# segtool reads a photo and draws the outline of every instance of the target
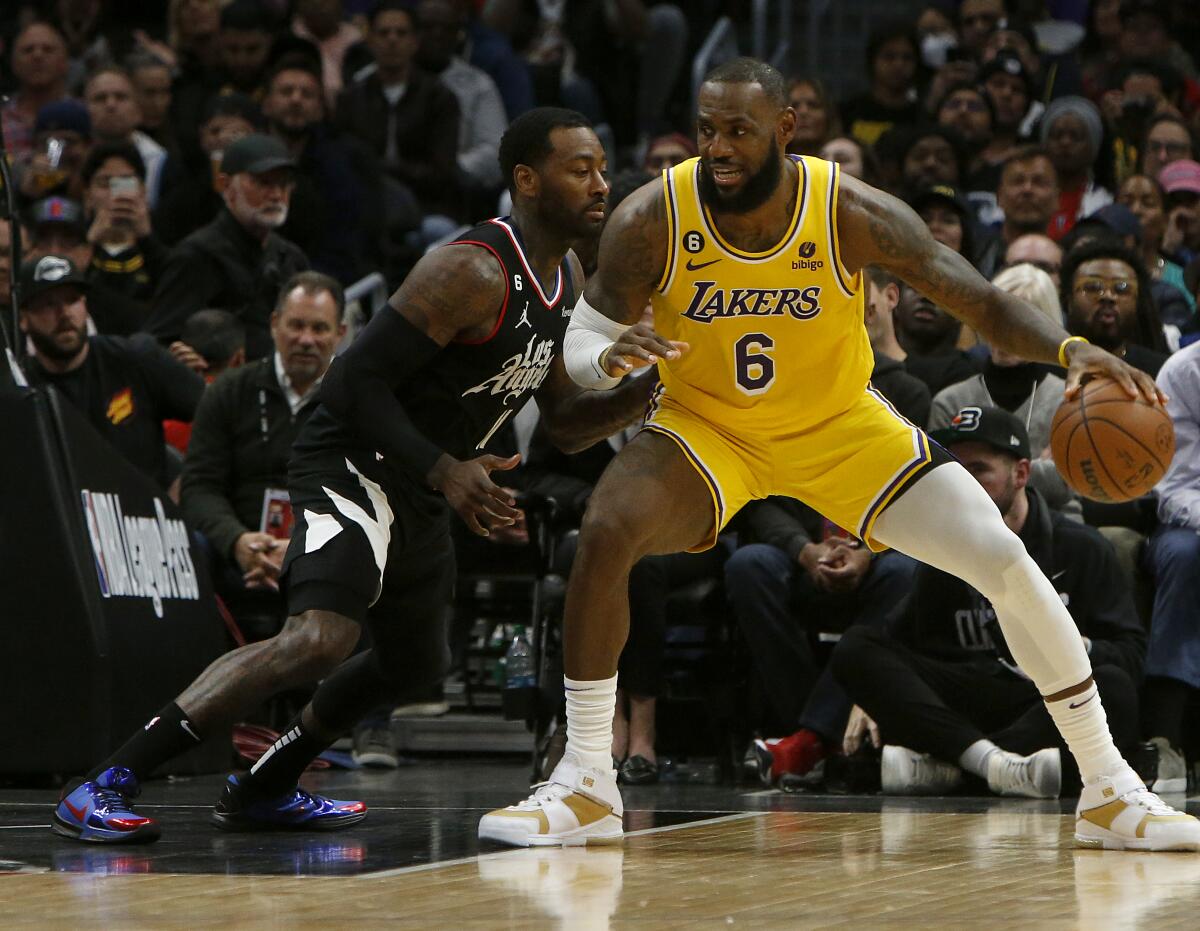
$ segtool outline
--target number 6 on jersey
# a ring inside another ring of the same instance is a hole
[[[775,343],[768,335],[761,333],[749,333],[738,339],[734,346],[736,379],[739,390],[748,395],[756,396],[770,389],[775,377],[775,364],[769,353],[774,349]]]

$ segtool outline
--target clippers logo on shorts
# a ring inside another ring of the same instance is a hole
[[[114,425],[118,425],[129,418],[135,411],[131,387],[127,387],[118,391],[110,398],[106,412],[107,419]]]
[[[183,520],[166,518],[162,500],[154,498],[155,516],[125,515],[118,494],[95,493],[83,488],[81,499],[102,597],[129,597],[150,599],[155,615],[162,619],[164,599],[175,599],[197,601],[200,593],[197,577],[190,551],[190,537]]]
[[[507,359],[500,372],[463,392],[462,397],[486,391],[492,395],[504,395],[503,403],[508,406],[510,401],[527,392],[536,391],[548,375],[554,356],[555,341],[551,339],[540,339],[535,335],[530,338],[523,352]]]
[[[797,320],[809,320],[821,313],[821,286],[812,286],[801,288],[717,288],[717,281],[694,281],[694,295],[681,316],[700,323],[708,324],[718,319],[751,316],[764,317],[789,316]]]

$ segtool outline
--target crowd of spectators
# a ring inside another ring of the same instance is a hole
[[[265,634],[281,610],[274,583],[283,546],[287,451],[345,329],[344,288],[377,271],[394,287],[423,252],[506,204],[496,151],[507,122],[536,104],[568,105],[591,118],[609,154],[613,202],[694,154],[687,65],[723,5],[621,0],[174,0],[135,4],[28,0],[5,5],[0,21],[7,100],[0,109],[20,216],[0,223],[0,308],[8,325],[9,273],[25,282],[19,327],[30,382],[55,384],[147,478],[172,489],[211,548],[222,598]],[[1084,4],[1006,0],[945,0],[904,21],[872,16],[857,76],[794,73],[788,87],[797,122],[789,153],[823,158],[908,202],[942,244],[1056,321],[1161,380],[1180,447],[1156,495],[1122,508],[1077,499],[1049,461],[1049,423],[1063,390],[1062,371],[1007,356],[908,285],[874,268],[863,274],[865,323],[875,354],[874,385],[909,419],[934,431],[970,468],[1060,589],[1089,647],[1119,741],[1155,745],[1158,788],[1181,788],[1200,686],[1200,376],[1200,147],[1200,72],[1183,37],[1200,34],[1200,6],[1180,0],[1097,0]],[[654,727],[667,594],[701,577],[723,581],[743,664],[760,695],[747,724],[763,733],[747,757],[764,781],[819,785],[826,762],[880,743],[888,791],[940,791],[974,775],[1002,794],[1050,794],[1050,781],[1015,783],[1003,761],[1059,748],[1046,714],[1008,655],[989,608],[976,594],[896,553],[874,555],[799,501],[771,499],[749,505],[713,554],[647,559],[632,578],[633,634],[624,659],[615,759],[628,782],[652,782],[658,775]],[[579,457],[558,457],[535,433],[523,484],[554,496],[576,521],[604,464],[628,437]],[[21,267],[7,269],[12,220],[22,223]],[[839,101],[831,87],[863,88]],[[585,270],[596,254],[580,243]]]

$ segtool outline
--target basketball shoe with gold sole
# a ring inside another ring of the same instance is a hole
[[[1077,808],[1075,839],[1078,847],[1114,850],[1166,851],[1200,851],[1200,820],[1167,805],[1156,795],[1147,790],[1139,778],[1131,770],[1118,777],[1103,777],[1083,788]]]
[[[521,803],[485,814],[479,823],[479,838],[519,847],[538,846],[580,846],[588,844],[619,843],[623,836],[623,806],[615,771],[581,766],[574,754],[567,754],[558,764],[547,782],[536,785],[532,794]]]

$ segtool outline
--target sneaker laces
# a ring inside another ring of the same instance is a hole
[[[1141,788],[1127,793],[1120,798],[1127,804],[1145,809],[1152,815],[1167,816],[1178,814],[1176,810],[1162,801],[1160,797],[1147,789]]]
[[[533,792],[530,796],[515,807],[524,810],[532,810],[543,807],[550,802],[558,801],[576,792],[573,788],[564,784],[549,781],[532,785]]]
[[[1027,757],[1011,756],[1006,754],[1000,758],[1001,766],[998,775],[1002,779],[1007,781],[1012,785],[1024,785],[1032,783],[1032,775]]]
[[[126,810],[131,810],[130,798],[115,788],[104,787],[97,784],[91,792],[96,808],[102,807],[111,808],[117,806]]]

